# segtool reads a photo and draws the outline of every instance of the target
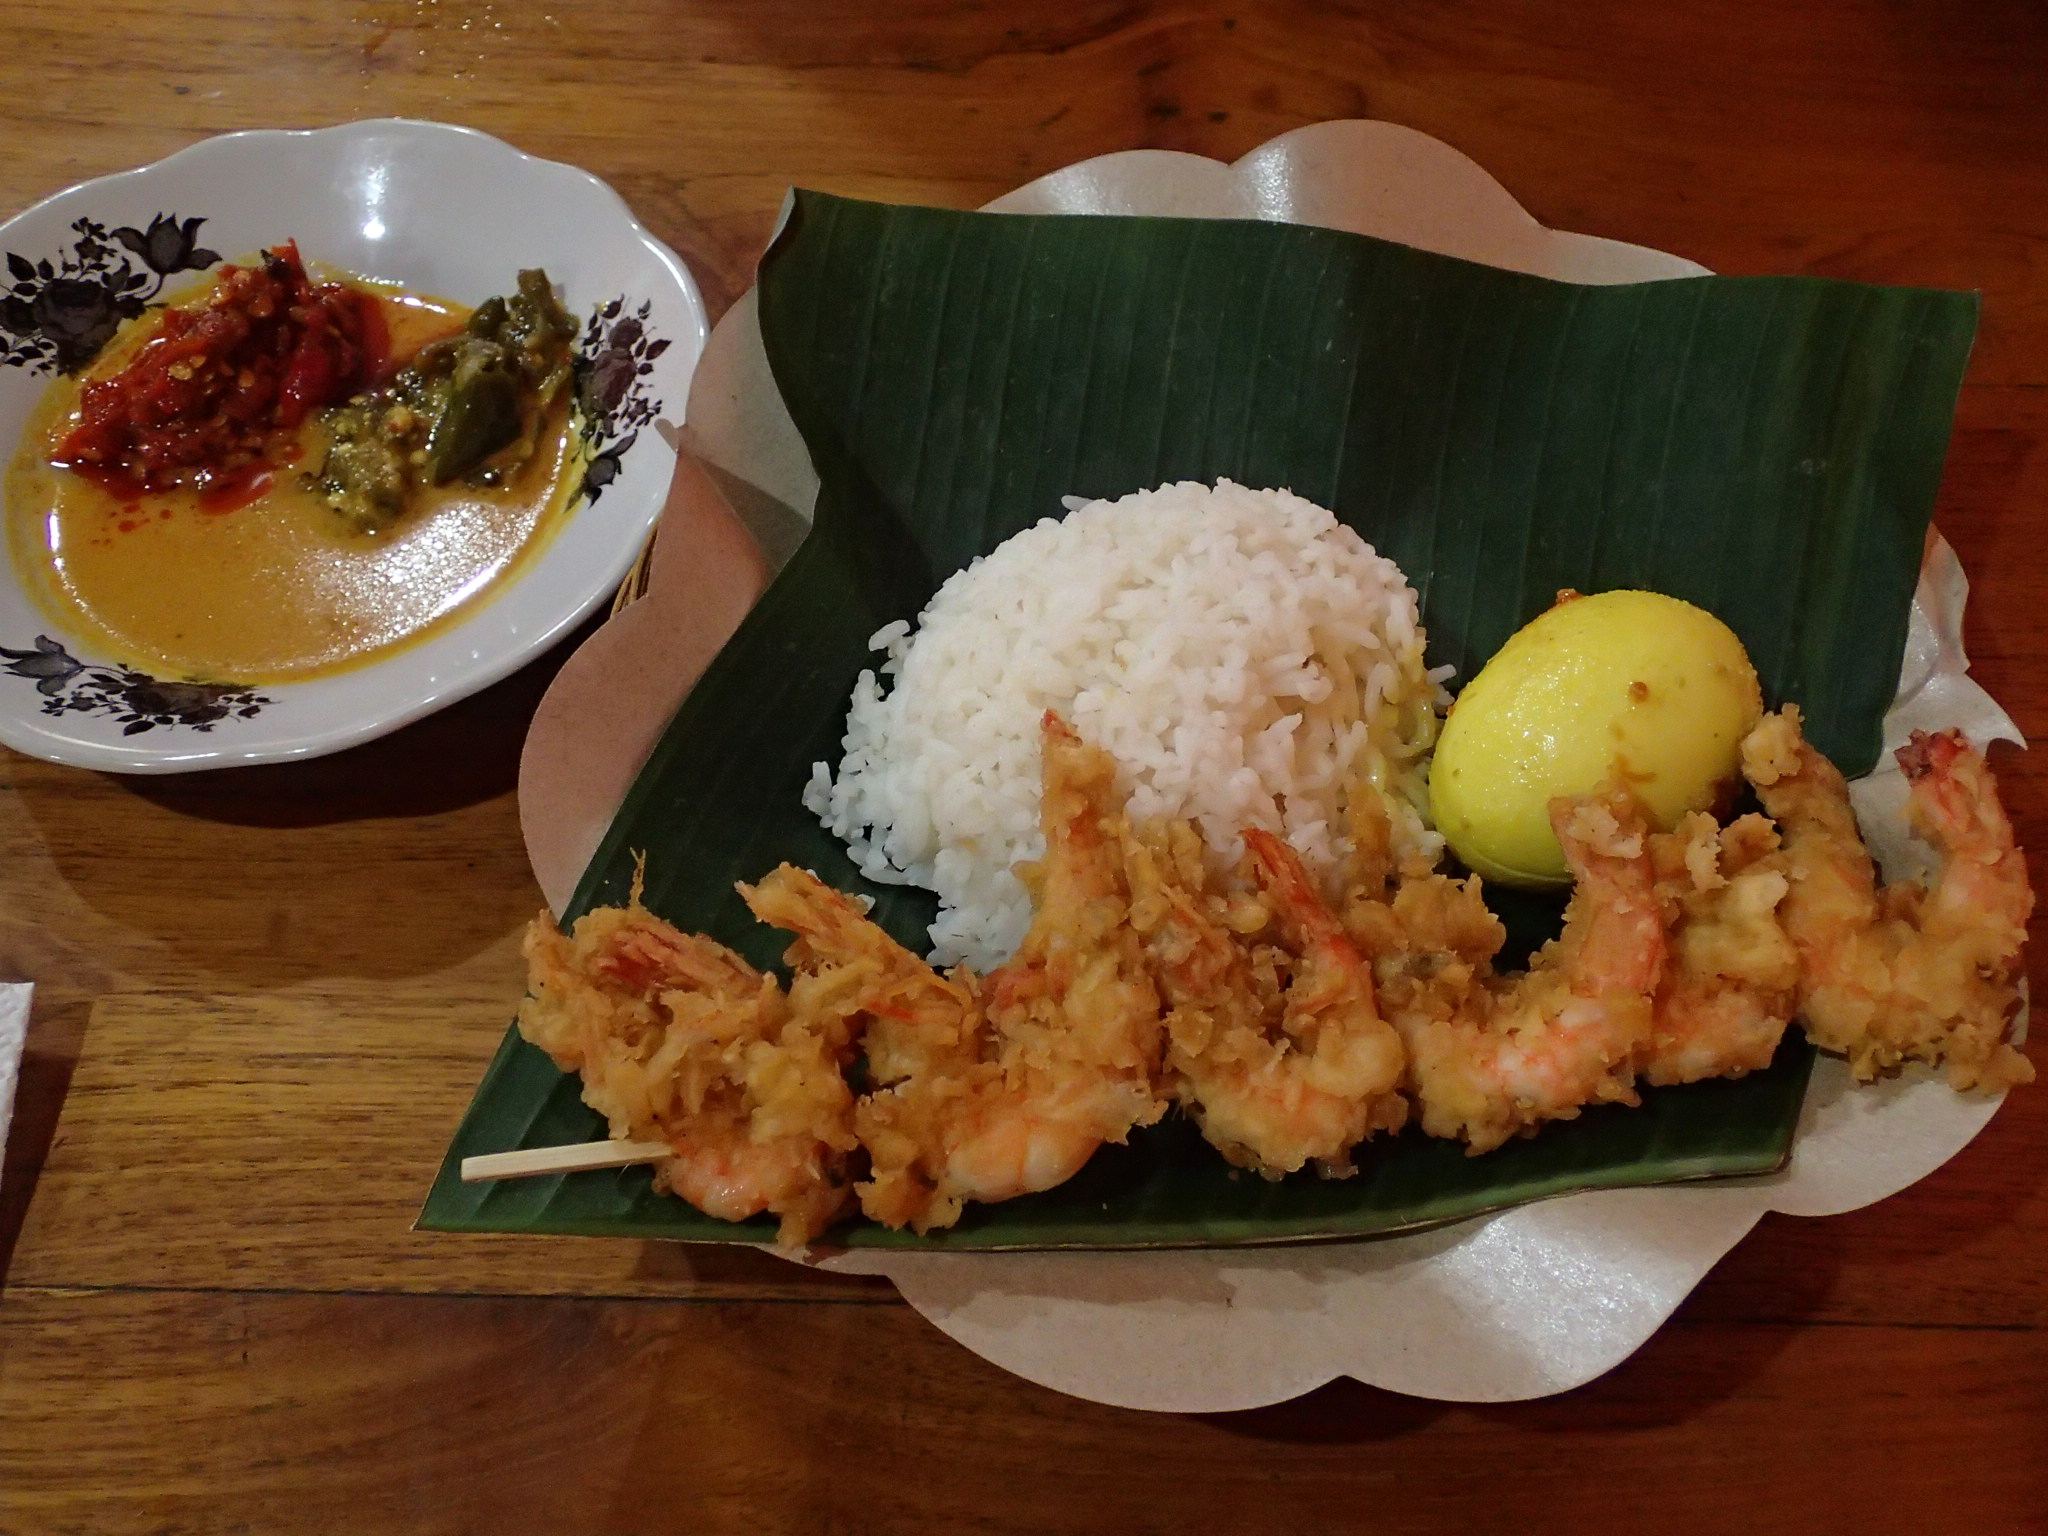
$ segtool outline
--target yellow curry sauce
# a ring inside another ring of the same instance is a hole
[[[110,657],[159,677],[252,684],[301,679],[358,665],[447,627],[539,549],[568,512],[580,456],[567,400],[556,401],[542,432],[540,449],[503,488],[485,489],[458,482],[429,490],[395,525],[356,532],[338,517],[306,479],[325,454],[325,431],[314,417],[300,431],[298,457],[250,502],[215,511],[198,491],[187,489],[124,498],[49,461],[78,415],[84,383],[117,372],[152,334],[154,316],[131,321],[84,377],[57,380],[31,417],[4,484],[10,548],[25,584],[53,619]],[[358,283],[384,310],[393,358],[405,359],[424,343],[462,328],[466,307]]]

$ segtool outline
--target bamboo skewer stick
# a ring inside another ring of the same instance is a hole
[[[462,1182],[471,1182],[621,1167],[655,1161],[672,1156],[674,1150],[664,1142],[607,1140],[586,1143],[464,1157],[461,1166]]]

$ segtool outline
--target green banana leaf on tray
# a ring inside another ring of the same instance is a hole
[[[868,884],[799,800],[814,761],[837,762],[846,705],[876,629],[917,613],[943,578],[1076,495],[1102,498],[1182,479],[1289,488],[1331,509],[1404,569],[1421,594],[1431,658],[1466,678],[1561,589],[1653,588],[1710,608],[1743,638],[1771,703],[1800,702],[1813,739],[1853,776],[1871,768],[1899,671],[1912,593],[1978,310],[1974,295],[1803,278],[1702,278],[1594,288],[1505,272],[1348,233],[1274,223],[956,213],[799,193],[759,272],[760,321],[774,377],[822,480],[811,533],[668,726],[562,917],[626,898],[636,852],[646,853],[646,903],[665,918],[773,965],[787,938],[755,923],[732,890],[787,859],[874,900],[877,920],[920,953],[935,906],[926,893]],[[1773,1170],[1787,1157],[1813,1053],[1793,1030],[1771,1068],[1746,1078],[1645,1092],[1642,1108],[1602,1107],[1479,1159],[1411,1132],[1361,1147],[1355,1178],[1265,1181],[1229,1168],[1179,1116],[1103,1151],[1065,1187],[969,1212],[956,1228],[924,1239],[853,1220],[831,1236],[849,1245],[970,1249],[1223,1244],[1375,1235],[1427,1226],[1562,1192]],[[421,1216],[421,1227],[762,1242],[773,1223],[720,1223],[651,1190],[647,1168],[462,1185],[462,1156],[601,1138],[604,1124],[544,1054],[509,1033],[462,1123]],[[1505,916],[1526,935],[1557,916],[1525,900]]]

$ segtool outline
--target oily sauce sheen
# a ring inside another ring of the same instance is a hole
[[[17,568],[51,617],[95,650],[158,677],[261,683],[300,679],[359,664],[436,631],[515,568],[555,525],[573,475],[568,402],[556,400],[541,432],[540,450],[507,485],[488,489],[456,482],[430,490],[391,527],[359,532],[337,517],[307,480],[326,452],[324,429],[312,416],[299,425],[278,466],[238,487],[149,491],[52,465],[78,422],[84,386],[119,372],[154,335],[159,316],[136,320],[82,378],[56,380],[31,418],[5,481],[10,543]],[[462,328],[470,311],[454,303],[353,283],[377,305],[396,360]]]

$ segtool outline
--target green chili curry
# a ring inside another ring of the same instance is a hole
[[[324,499],[353,527],[377,529],[404,515],[426,490],[461,479],[479,488],[499,488],[513,481],[539,450],[545,423],[569,383],[576,326],[557,301],[544,271],[521,271],[515,295],[491,298],[470,314],[461,332],[427,342],[387,386],[357,396],[325,418],[331,443],[316,482]]]

